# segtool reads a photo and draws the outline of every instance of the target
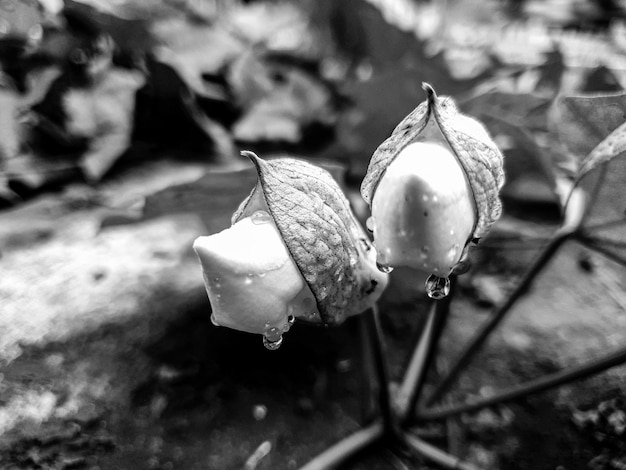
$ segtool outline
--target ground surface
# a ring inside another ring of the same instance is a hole
[[[177,183],[192,182],[210,170],[203,162],[158,159],[116,172],[95,188],[75,183],[58,192],[44,193],[0,215],[0,468],[15,469],[295,469],[364,423],[359,324],[355,318],[334,330],[295,325],[278,351],[265,351],[259,337],[212,326],[200,268],[190,245],[197,236],[222,230],[256,179],[252,171],[210,174],[193,187],[201,192],[173,190],[144,201],[144,197]],[[454,396],[479,395],[589,359],[625,344],[626,276],[621,268],[575,244],[566,245],[462,378]],[[609,449],[610,458],[624,458],[623,446],[603,444],[593,432],[581,432],[572,422],[574,408],[588,409],[624,394],[624,367],[618,367],[583,382],[461,419],[452,425],[452,450],[485,469],[587,469],[589,461]],[[348,129],[341,146],[327,148],[322,156],[351,163],[348,181],[359,182],[372,150],[414,105],[423,79],[443,88],[444,93],[461,93],[468,83],[444,80],[436,63],[406,52],[415,39],[389,28],[371,37],[372,61],[383,72],[349,90],[361,114]],[[507,244],[491,249],[487,240],[473,252],[473,269],[462,278],[437,366],[442,371],[466,339],[516,281],[542,244],[531,243],[522,250]],[[421,281],[398,269],[380,303],[392,375],[399,379],[427,310]],[[549,234],[559,222],[554,207],[508,203],[506,216],[497,227],[512,226],[534,234]],[[351,469],[405,469],[393,454],[375,449],[345,466]],[[603,200],[623,203],[623,172],[610,177]],[[373,9],[364,9],[363,19],[381,24]],[[404,52],[402,58],[388,55],[390,49]],[[257,463],[249,459],[258,450],[263,451]],[[623,230],[615,235],[623,242],[626,238]]]
[[[76,185],[61,193],[45,195],[1,216],[2,290],[2,387],[0,456],[3,468],[194,468],[239,469],[265,440],[272,448],[256,468],[297,468],[337,439],[358,428],[363,421],[358,329],[356,320],[332,330],[296,326],[276,353],[264,350],[260,338],[212,326],[198,264],[190,248],[193,237],[219,229],[231,208],[215,208],[215,225],[207,227],[194,215],[167,216],[135,224],[100,228],[101,220],[113,212],[104,201],[122,200],[134,193],[136,178],[150,178],[156,188],[171,175],[169,163],[163,162],[114,180],[97,191]],[[463,392],[481,393],[578,362],[624,343],[623,273],[608,262],[573,245],[567,245],[461,381]],[[457,449],[487,468],[585,468],[595,451],[588,438],[571,425],[571,410],[578,406],[589,406],[622,393],[624,368],[616,368],[591,380],[502,408],[498,413],[467,417]],[[453,319],[437,364],[441,367],[490,310],[477,300],[476,286],[487,282],[496,296],[507,290],[534,256],[532,250],[481,249],[475,252],[476,267],[461,280],[462,290],[453,305]],[[423,294],[406,272],[396,271],[381,304],[393,375],[398,378],[426,308]],[[353,468],[394,468],[393,457],[384,453],[369,455]],[[180,173],[193,179],[199,170],[191,164]],[[592,272],[581,268],[580,260],[591,261]],[[484,298],[489,288],[478,288]]]

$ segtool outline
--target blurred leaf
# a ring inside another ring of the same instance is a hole
[[[169,215],[175,215],[185,213],[194,213],[200,218],[209,233],[214,233],[231,226],[231,216],[257,183],[257,173],[252,165],[244,169],[225,171],[208,171],[202,176],[190,182],[175,184],[145,196],[143,206],[138,214],[133,210],[129,210],[125,213],[119,211],[103,219],[101,225],[103,227],[137,222]],[[330,172],[339,185],[343,185],[345,174],[345,167],[336,163],[315,161],[323,168]]]
[[[607,67],[603,65],[593,69],[586,78],[582,91],[586,93],[617,92],[623,89],[620,83],[614,72]]]
[[[626,120],[626,93],[617,93],[602,95],[592,94],[586,95],[558,97],[549,116],[549,123],[558,133],[562,141],[567,147],[580,161],[590,153],[597,145]]]
[[[626,150],[626,122],[616,129],[608,136],[586,157],[582,161],[578,172],[577,179],[581,178],[587,173],[599,165],[609,161],[618,156],[623,155]]]
[[[532,134],[525,128],[501,118],[491,115],[478,115],[484,118],[484,123],[505,156],[504,160],[506,179],[502,193],[503,197],[508,197],[531,202],[559,202],[556,193],[556,178],[554,168],[550,156],[536,141]]]
[[[461,101],[460,105],[465,113],[476,116],[487,115],[504,119],[508,122],[524,126],[530,129],[538,129],[545,130],[547,126],[546,116],[546,112],[551,100],[546,97],[534,94],[509,93],[500,91],[493,91],[485,93],[475,94]]]
[[[262,89],[257,90],[262,96],[252,104],[233,128],[234,137],[239,141],[252,142],[266,141],[296,143],[302,139],[305,128],[314,124],[320,124],[324,126],[332,126],[337,120],[337,108],[334,97],[329,88],[322,82],[312,75],[292,66],[272,65],[266,67],[272,87],[264,93]]]

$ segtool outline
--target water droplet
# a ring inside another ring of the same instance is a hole
[[[433,199],[432,197],[433,202],[438,202],[438,197],[435,195],[434,197],[433,195]]]
[[[289,315],[287,321],[288,319],[288,324],[291,328],[295,322],[295,317],[293,315]]]
[[[261,278],[265,277],[267,273],[266,272],[262,272],[257,275]]]
[[[211,323],[215,326],[220,326],[220,325],[217,320],[215,313],[212,313],[210,316]]]
[[[266,349],[271,350],[277,350],[282,345],[283,339],[281,335],[278,339],[278,340],[274,341],[270,341],[265,335],[263,338],[263,344]]]
[[[452,228],[450,231],[450,235],[454,235],[455,233],[455,232]]]
[[[425,202],[428,202],[429,200],[429,196],[425,194],[422,196],[422,200]]]
[[[269,341],[274,342],[278,341],[282,337],[282,333],[283,333],[280,329],[276,327],[272,327],[265,332],[264,335]]]
[[[253,416],[256,421],[260,421],[264,419],[267,416],[268,410],[266,406],[262,404],[258,404],[253,407],[253,411],[252,412]]]
[[[220,279],[219,277],[215,277],[214,280],[214,281],[217,285],[218,283],[219,285]]]
[[[262,210],[258,210],[251,215],[251,219],[252,223],[259,225],[261,224],[268,223],[272,220],[271,217],[267,211]]]
[[[366,221],[366,227],[368,231],[373,233],[375,229],[375,221],[373,217],[369,217]]]
[[[393,271],[393,267],[383,264],[377,262],[376,265],[379,270],[380,271],[386,274],[390,273]]]
[[[450,290],[450,282],[449,278],[445,277],[441,277],[431,274],[426,281],[425,284],[427,294],[431,299],[439,300],[445,297],[449,294]]]

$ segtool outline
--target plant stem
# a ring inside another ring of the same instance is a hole
[[[626,268],[626,259],[618,254],[606,248],[595,243],[592,239],[577,237],[576,240],[582,244],[590,249],[599,253],[606,257],[612,261],[617,263]]]
[[[619,225],[626,224],[626,217],[621,219],[613,220],[603,222],[599,222],[598,224],[587,226],[584,227],[585,232],[588,233],[596,230],[600,230],[612,228]]]
[[[361,414],[362,422],[367,423],[372,421],[375,417],[377,403],[376,396],[378,396],[377,388],[381,386],[376,382],[376,373],[373,358],[372,343],[369,336],[369,330],[365,316],[366,315],[362,315],[357,318],[361,359],[360,357],[362,382],[360,389],[361,399]]]
[[[420,397],[425,383],[427,373],[432,362],[448,316],[450,303],[455,290],[455,277],[451,279],[453,285],[450,294],[442,300],[434,301],[431,306],[425,326],[415,348],[410,362],[405,372],[404,378],[397,395],[396,402],[399,416],[402,423],[408,419],[414,410],[416,403]]]
[[[449,371],[426,401],[427,405],[431,405],[442,399],[459,376],[480,349],[493,330],[497,327],[519,298],[525,294],[538,274],[545,267],[565,241],[569,238],[569,233],[560,234],[556,234],[522,278],[515,290],[511,293],[503,305],[496,309],[489,319],[478,330],[452,365]]]
[[[372,444],[382,438],[384,434],[384,425],[380,422],[376,422],[356,432],[345,438],[315,457],[299,470],[329,470],[334,468],[366,447]]]
[[[388,368],[386,360],[386,353],[383,334],[380,323],[378,306],[376,303],[372,308],[365,313],[366,325],[369,332],[369,339],[373,356],[375,369],[379,385],[378,393],[379,405],[385,431],[392,436],[397,436],[397,430],[396,419],[391,406],[390,387]]]
[[[464,462],[458,458],[445,452],[409,433],[405,433],[405,441],[411,451],[420,457],[423,457],[447,469],[458,470],[479,470],[475,466]]]
[[[537,393],[599,373],[613,367],[626,363],[626,347],[612,353],[579,366],[572,367],[541,377],[502,391],[490,397],[479,399],[458,405],[422,410],[418,411],[417,418],[425,420],[438,420],[487,407],[507,401],[513,400]]]

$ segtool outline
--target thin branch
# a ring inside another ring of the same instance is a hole
[[[373,356],[375,369],[379,385],[378,395],[379,401],[379,405],[385,430],[392,435],[397,435],[397,430],[396,419],[392,409],[390,392],[388,367],[386,360],[386,353],[383,334],[380,322],[378,305],[374,303],[374,306],[364,314],[369,335],[369,339]]]
[[[626,224],[626,216],[625,218],[607,221],[601,222],[597,224],[584,227],[585,232],[589,232],[597,230],[601,230],[615,227],[621,225]]]
[[[571,367],[527,382],[499,392],[490,397],[474,400],[466,403],[431,409],[420,410],[416,417],[421,420],[439,420],[509,401],[525,397],[529,395],[545,391],[604,371],[610,368],[626,363],[626,347],[612,353],[578,366]]]
[[[626,268],[626,258],[604,247],[594,243],[590,239],[582,238],[577,237],[576,240],[588,248],[601,254],[612,261],[617,263]]]
[[[585,232],[579,238],[587,241],[593,244],[600,246],[608,246],[612,248],[617,248],[619,249],[626,248],[626,241],[621,241],[613,239],[596,236],[589,234]]]
[[[557,234],[549,243],[523,277],[514,291],[510,294],[505,303],[495,310],[489,319],[480,328],[475,334],[458,357],[452,364],[448,373],[435,389],[427,401],[427,405],[431,405],[442,399],[462,372],[481,348],[493,330],[497,327],[520,297],[526,293],[537,276],[554,256],[565,241],[570,237],[568,233],[562,235]]]
[[[431,305],[427,319],[415,348],[409,364],[405,372],[402,384],[398,390],[396,398],[396,407],[402,422],[408,414],[412,412],[411,404],[414,402],[417,391],[421,386],[425,378],[429,353],[431,349],[436,320],[437,304],[435,300]]]
[[[299,470],[329,470],[334,468],[359,452],[381,439],[384,435],[384,427],[381,422],[377,422],[369,426],[365,427],[345,438],[315,457],[304,466]]]
[[[453,285],[450,294],[443,299],[433,302],[427,320],[410,362],[405,372],[404,378],[396,398],[397,407],[401,422],[405,421],[411,416],[420,397],[426,380],[426,375],[435,355],[450,309],[450,304],[455,291],[456,280],[454,276],[451,280]]]
[[[405,441],[410,451],[419,457],[424,458],[439,465],[445,469],[458,470],[479,470],[478,468],[471,464],[464,462],[460,459],[441,450],[436,447],[409,433],[405,433]]]

